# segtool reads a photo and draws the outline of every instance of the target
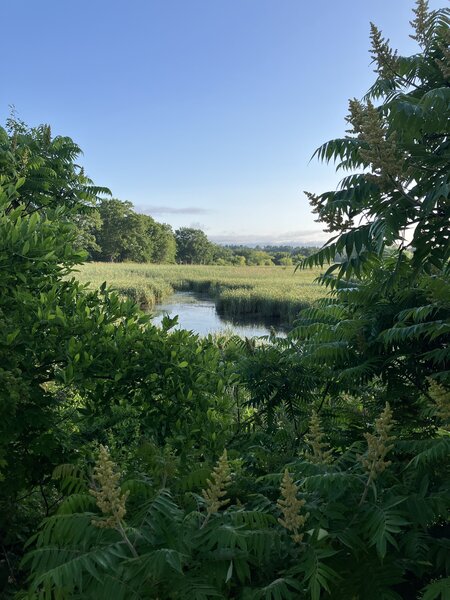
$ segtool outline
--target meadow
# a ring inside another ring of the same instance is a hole
[[[230,315],[254,315],[276,319],[284,323],[292,323],[301,309],[306,307],[325,294],[325,289],[315,282],[320,269],[294,271],[294,267],[268,266],[219,266],[197,265],[164,265],[129,263],[98,263],[92,262],[83,264],[75,275],[83,282],[89,282],[92,287],[99,287],[104,281],[120,293],[135,300],[142,308],[151,310],[155,305],[164,301],[175,291],[193,291],[206,293],[214,299],[218,311]]]

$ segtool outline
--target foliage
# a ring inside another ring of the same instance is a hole
[[[132,261],[137,262],[170,264],[176,262],[183,264],[201,264],[267,266],[275,265],[290,266],[299,261],[299,251],[302,257],[311,253],[311,248],[298,249],[289,247],[252,248],[243,246],[227,247],[212,243],[202,230],[186,227],[179,228],[174,234],[170,225],[159,223],[150,216],[136,212],[131,202],[103,198],[98,201],[96,209],[87,214],[81,212],[76,215],[76,222],[79,232],[79,246],[89,251],[91,257],[97,261],[116,262]]]
[[[414,422],[420,409],[421,396],[428,393],[428,378],[449,382],[450,297],[449,262],[449,123],[450,106],[448,61],[449,9],[429,11],[425,1],[419,0],[413,21],[414,35],[420,46],[420,52],[412,57],[402,57],[392,50],[376,27],[372,25],[372,51],[378,77],[363,102],[351,101],[348,120],[352,128],[350,136],[324,144],[315,152],[320,159],[338,161],[338,169],[351,170],[361,168],[364,172],[344,177],[339,190],[310,197],[315,211],[336,235],[318,252],[304,260],[303,266],[325,264],[339,252],[343,261],[331,265],[320,280],[332,290],[332,295],[302,315],[296,334],[297,343],[303,342],[305,359],[314,365],[321,363],[334,384],[350,391],[378,376],[383,381],[387,398],[395,398],[396,405],[403,410],[402,418]],[[377,108],[371,103],[382,100]]]
[[[117,199],[104,200],[99,204],[98,209],[102,224],[97,232],[96,239],[98,250],[92,253],[94,258],[107,261],[166,262],[174,262],[175,256],[175,240],[170,226],[158,223],[148,215],[136,213],[133,209],[131,202],[124,202]]]
[[[167,224],[157,222],[149,217],[146,221],[147,233],[150,237],[152,241],[152,262],[157,263],[171,264],[175,263],[176,253],[176,241],[171,226]]]
[[[0,128],[0,171],[2,178],[2,184],[20,182],[20,185],[10,190],[7,211],[11,211],[20,205],[25,213],[42,212],[48,209],[66,208],[66,214],[89,213],[89,209],[105,194],[109,193],[108,188],[95,186],[76,162],[82,151],[69,137],[61,136],[52,137],[50,126],[46,125],[30,128],[16,118],[14,111],[6,124],[6,129]]]
[[[275,265],[288,266],[297,263],[304,258],[311,255],[319,249],[314,246],[273,245],[255,246],[254,248],[241,245],[229,245],[225,247],[229,249],[236,255],[241,256],[245,259],[245,263],[249,264],[252,262],[257,263],[253,257],[255,252],[262,256],[263,260],[271,260]]]
[[[187,227],[183,227],[175,231],[175,235],[177,248],[177,262],[191,264],[207,264],[212,261],[213,251],[213,246],[209,241],[206,235],[202,230]]]
[[[336,160],[338,169],[347,171],[362,170],[344,178],[338,191],[326,192],[318,196],[308,194],[320,221],[326,223],[335,236],[318,252],[304,261],[304,265],[322,265],[339,253],[343,255],[343,262],[329,267],[328,274],[337,273],[339,278],[368,273],[376,260],[382,257],[385,248],[397,244],[399,248],[398,261],[402,260],[406,249],[413,249],[411,264],[412,272],[446,268],[449,259],[448,214],[450,183],[448,166],[450,161],[449,130],[450,91],[449,82],[450,71],[448,54],[450,14],[448,8],[429,12],[425,0],[420,0],[414,22],[415,36],[421,51],[410,57],[402,57],[392,50],[376,27],[372,25],[372,54],[378,76],[363,102],[351,100],[348,121],[351,127],[349,136],[327,142],[316,151],[316,156],[326,161]],[[378,108],[371,103],[382,99]]]
[[[177,262],[183,264],[197,264],[267,266],[275,265],[290,266],[299,261],[299,251],[302,257],[311,253],[312,248],[270,247],[266,248],[238,246],[225,247],[211,242],[202,230],[185,227],[180,228],[174,234],[170,225],[157,222],[149,215],[136,212],[131,202],[112,198],[101,198],[92,194],[91,188],[99,193],[109,193],[107,189],[102,190],[86,186],[86,196],[95,206],[88,208],[79,204],[74,206],[75,210],[72,219],[77,228],[76,246],[89,252],[90,257],[97,261],[114,262],[134,262],[171,264]],[[82,170],[78,177],[84,178]],[[86,178],[86,183],[92,183]]]
[[[1,469],[0,508],[0,533],[5,564],[12,564],[30,530],[41,516],[49,515],[59,500],[50,477],[55,466],[74,460],[85,452],[88,456],[93,434],[99,440],[106,435],[121,404],[122,414],[134,426],[134,436],[131,440],[126,429],[117,432],[117,446],[137,447],[145,438],[174,439],[174,447],[183,456],[184,447],[202,449],[216,446],[210,436],[215,416],[227,407],[227,398],[223,396],[213,406],[219,383],[228,374],[220,364],[220,353],[207,341],[202,342],[186,332],[170,333],[171,322],[167,321],[162,329],[156,329],[131,301],[123,301],[103,286],[100,290],[91,291],[70,276],[73,269],[86,255],[73,249],[78,234],[72,220],[78,196],[82,205],[87,194],[74,185],[69,156],[61,158],[64,167],[54,166],[54,172],[68,173],[68,204],[47,201],[46,191],[53,183],[53,171],[32,183],[38,202],[32,202],[21,189],[30,190],[31,183],[6,168],[1,176],[0,199],[0,322],[1,326],[0,353],[2,358],[0,372],[0,465]],[[211,413],[210,428],[203,423],[207,407]],[[95,427],[87,426],[86,421],[94,421]],[[180,410],[184,412],[183,420],[179,419]]]
[[[345,449],[333,464],[317,465],[302,457],[294,459],[284,473],[266,475],[260,479],[259,493],[245,493],[245,480],[239,483],[239,501],[234,495],[224,454],[212,478],[219,494],[205,494],[205,501],[193,487],[188,496],[183,495],[176,479],[171,490],[160,489],[141,478],[138,483],[123,481],[122,490],[130,491],[123,531],[95,527],[98,512],[85,488],[66,499],[55,515],[46,519],[25,562],[32,570],[30,599],[58,592],[60,598],[155,598],[185,598],[188,591],[193,598],[291,598],[344,600],[353,597],[366,599],[417,597],[425,583],[429,581],[428,598],[437,588],[431,581],[447,575],[446,558],[445,515],[449,507],[448,469],[443,471],[439,453],[424,464],[419,446],[395,438],[391,464],[378,477],[366,494],[366,474],[352,447]],[[210,511],[208,501],[213,496],[220,499]],[[232,480],[239,476],[234,466]]]
[[[422,52],[410,58],[398,57],[373,26],[371,33],[378,77],[364,104],[352,102],[352,135],[324,146],[318,155],[341,160],[343,168],[362,167],[363,173],[346,179],[342,190],[312,198],[320,216],[339,235],[304,263],[321,265],[341,254],[343,261],[321,276],[331,294],[303,311],[297,327],[284,339],[199,338],[190,332],[171,329],[177,320],[166,318],[158,329],[131,299],[124,301],[104,284],[92,289],[72,276],[82,259],[74,217],[102,200],[101,193],[73,163],[80,150],[68,139],[52,140],[48,128],[29,129],[13,120],[10,134],[0,131],[0,351],[2,360],[0,371],[0,591],[3,597],[73,599],[217,598],[327,600],[430,599],[448,597],[449,566],[449,324],[447,142],[448,10],[429,12],[425,1],[418,0],[413,26]],[[216,267],[214,275],[204,267],[151,267],[132,264],[128,269],[135,278],[166,272],[151,288],[162,295],[172,284],[207,290],[248,308],[258,296],[274,299],[264,286],[244,289],[249,272],[259,283],[268,274],[287,288],[284,268]],[[133,236],[154,225],[132,211],[130,206],[113,200],[111,206],[136,225]],[[153,252],[147,233],[126,251]],[[412,253],[401,229],[414,224]],[[378,109],[369,103],[383,99]]]
[[[131,202],[123,202],[117,199],[109,199],[100,203],[99,208],[99,212],[102,222],[101,228],[97,235],[97,243],[101,251],[95,256],[108,261],[123,260],[132,256],[135,260],[144,260],[149,259],[151,255],[150,242],[145,234],[145,232],[142,222],[137,214],[133,210]]]

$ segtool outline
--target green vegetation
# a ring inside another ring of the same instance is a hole
[[[273,337],[266,345],[234,337],[201,339],[189,332],[173,330],[170,318],[159,328],[131,301],[105,287],[90,289],[73,276],[87,254],[78,250],[87,241],[93,212],[107,190],[95,187],[76,165],[80,149],[68,138],[52,138],[48,127],[29,128],[12,118],[0,134],[0,595],[5,599],[98,600],[206,600],[213,598],[251,600],[447,600],[450,587],[449,535],[450,483],[450,243],[449,239],[450,165],[450,10],[428,11],[426,2],[418,0],[413,25],[420,52],[410,58],[398,57],[373,27],[372,42],[378,77],[365,103],[351,102],[352,134],[324,145],[318,155],[338,160],[339,166],[364,172],[346,177],[340,190],[310,198],[321,219],[336,233],[326,248],[302,263],[322,267],[339,253],[342,258],[320,277],[330,293],[303,311],[298,325],[284,340]],[[211,285],[213,278],[200,274],[195,285]],[[412,243],[404,239],[404,229],[414,225]],[[136,272],[149,266],[130,265]]]
[[[158,223],[148,215],[139,214],[134,211],[130,202],[125,202],[115,199],[107,199],[103,198],[97,208],[99,223],[96,229],[95,237],[96,244],[90,254],[98,260],[111,261],[128,261],[166,263],[175,263],[176,243],[172,230],[169,225]]]
[[[311,247],[291,248],[231,246],[225,247],[212,243],[201,229],[182,227],[174,232],[170,225],[156,222],[150,215],[137,213],[129,201],[103,197],[75,216],[75,223],[78,228],[78,245],[88,251],[90,259],[107,262],[126,262],[131,261],[143,263],[171,264],[176,262],[182,264],[247,265],[291,265],[312,254],[315,249]],[[103,189],[104,195],[110,191]]]
[[[80,268],[77,277],[83,282],[88,282],[96,289],[105,281],[121,294],[131,298],[144,308],[153,307],[168,297],[175,290],[189,290],[208,293],[215,299],[218,310],[233,315],[255,314],[259,316],[275,318],[285,323],[292,323],[301,309],[306,307],[323,295],[323,290],[315,281],[322,269],[317,269],[294,273],[294,267],[242,267],[224,266],[124,264],[86,263]]]
[[[194,228],[182,227],[175,232],[175,236],[177,249],[177,260],[179,263],[196,264],[208,264],[213,261],[214,247],[209,241],[206,235],[203,231]]]

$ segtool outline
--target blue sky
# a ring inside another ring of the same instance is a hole
[[[315,223],[303,190],[318,192],[334,187],[338,179],[332,167],[308,161],[319,144],[344,132],[348,97],[361,97],[374,79],[369,54],[369,22],[373,20],[402,52],[415,52],[415,44],[408,36],[412,2],[407,0],[215,0],[3,0],[0,5],[1,37],[0,119],[4,122],[10,104],[14,104],[21,118],[31,125],[51,123],[54,134],[70,135],[84,150],[83,165],[97,184],[109,186],[115,196],[133,202],[138,209],[174,226],[201,226],[212,239],[229,242],[309,242],[323,239],[320,225]],[[431,2],[432,9],[443,5],[443,1]]]

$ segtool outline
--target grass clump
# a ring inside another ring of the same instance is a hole
[[[77,276],[82,282],[90,282],[93,287],[98,287],[105,281],[121,294],[131,298],[143,308],[150,309],[167,299],[174,291],[191,291],[208,294],[215,300],[217,311],[233,316],[252,315],[271,318],[290,325],[297,316],[299,311],[308,306],[323,295],[323,290],[315,281],[321,270],[295,271],[293,267],[268,266],[255,266],[161,265],[129,263],[86,263],[80,269]]]

